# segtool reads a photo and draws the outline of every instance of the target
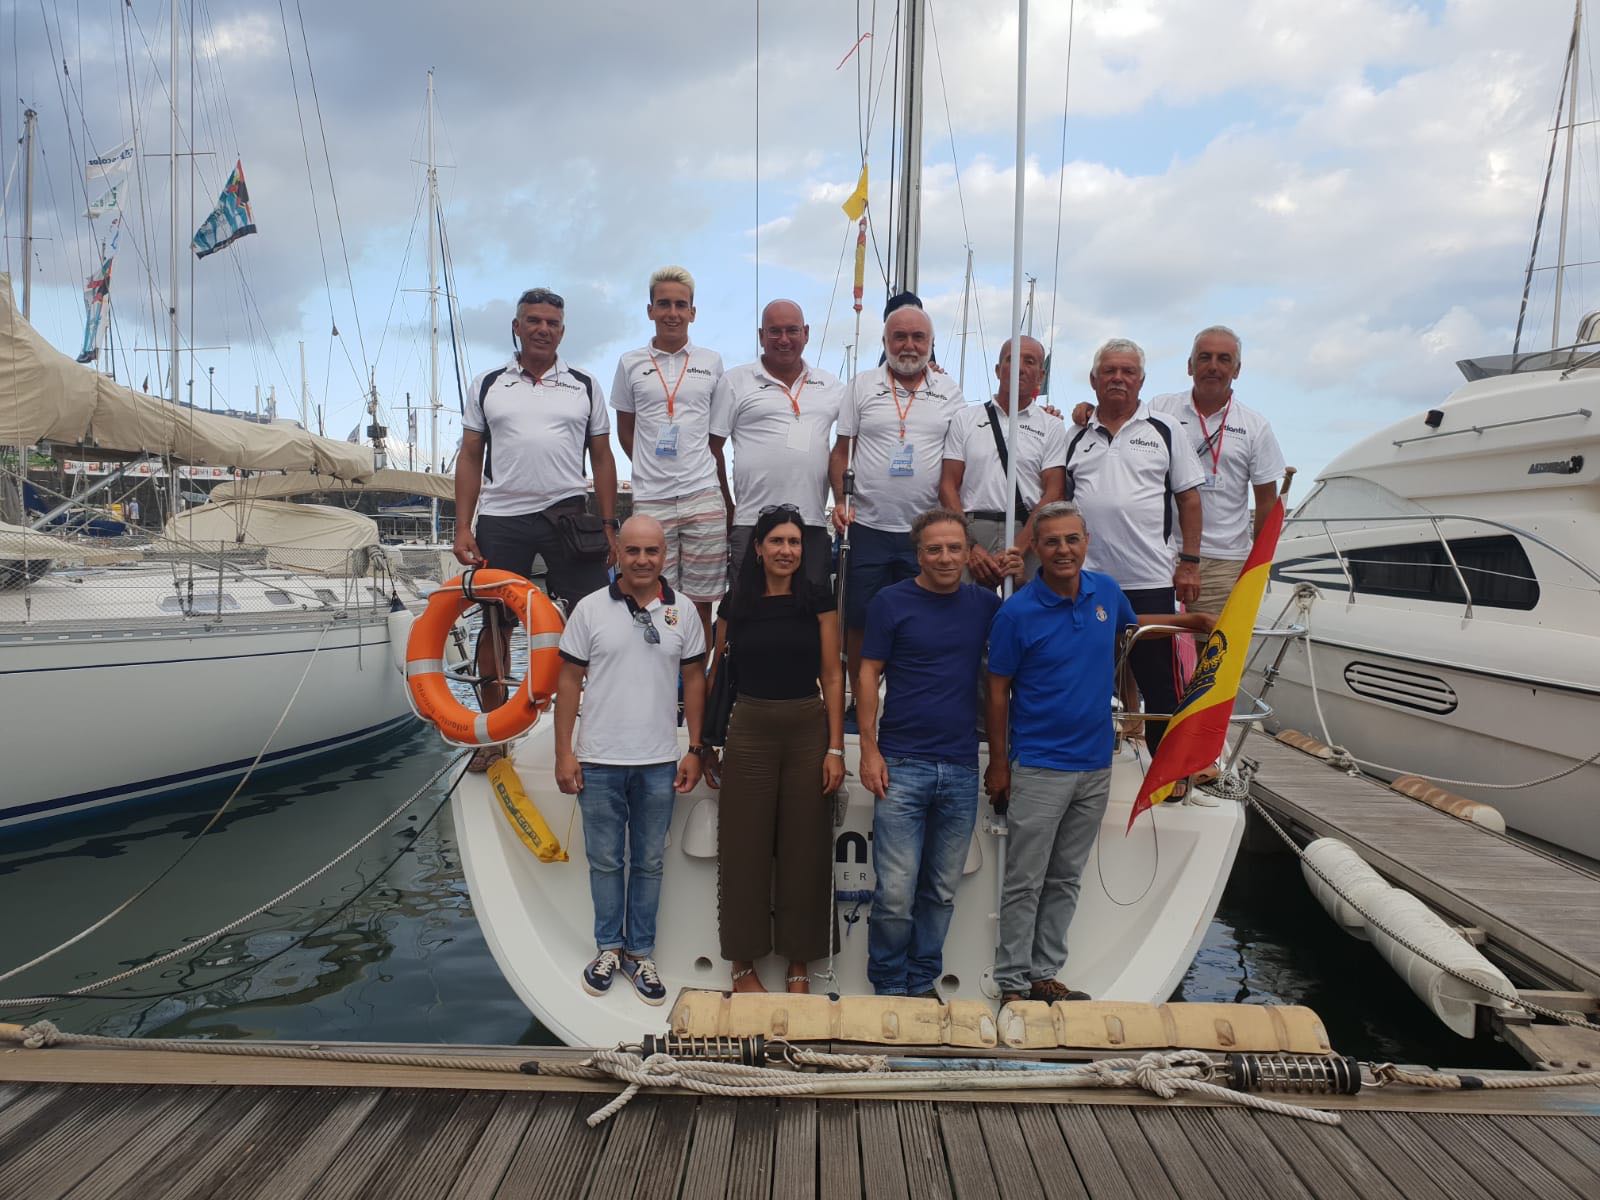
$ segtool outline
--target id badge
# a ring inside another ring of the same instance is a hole
[[[677,423],[672,423],[664,426],[660,429],[654,451],[655,455],[659,457],[677,457],[677,451],[679,427]]]
[[[1201,491],[1211,491],[1218,490],[1220,483],[1219,475],[1214,473],[1209,475],[1204,475],[1201,483],[1199,486]]]
[[[914,474],[913,453],[913,445],[908,442],[902,442],[889,462],[889,475],[893,477],[909,477]]]
[[[796,451],[804,452],[809,450],[811,442],[811,430],[809,424],[797,418],[792,421],[786,437],[786,448]]]

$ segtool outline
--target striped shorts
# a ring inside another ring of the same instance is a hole
[[[728,548],[726,507],[719,487],[713,487],[672,499],[634,500],[634,513],[652,517],[661,523],[666,533],[666,560],[663,576],[672,587],[691,600],[709,602],[721,599],[726,592],[728,569]]]

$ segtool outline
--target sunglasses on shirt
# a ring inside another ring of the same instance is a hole
[[[654,623],[649,610],[639,609],[632,613],[633,620],[642,628],[645,643],[651,645],[661,645],[661,635]]]

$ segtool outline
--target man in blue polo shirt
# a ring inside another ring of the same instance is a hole
[[[909,541],[918,558],[919,574],[879,590],[867,608],[857,703],[861,745],[860,779],[874,796],[873,860],[875,887],[868,937],[868,976],[877,994],[937,997],[935,984],[942,974],[942,950],[977,813],[977,695],[972,682],[979,676],[985,639],[1000,600],[993,591],[962,581],[971,543],[964,513],[937,508],[919,514],[910,523]],[[1007,551],[1003,569],[1021,572],[1021,555]],[[880,680],[887,680],[881,724],[877,719]]]
[[[1002,605],[989,632],[987,725],[990,753],[984,788],[997,806],[1008,803],[1009,844],[1003,886],[995,978],[1004,1003],[1026,999],[1048,1001],[1089,999],[1057,980],[1067,958],[1067,933],[1077,904],[1081,874],[1100,827],[1109,796],[1114,736],[1111,707],[1117,646],[1122,631],[1135,624],[1165,624],[1208,632],[1216,619],[1207,613],[1138,615],[1111,576],[1082,569],[1091,539],[1080,510],[1068,501],[1041,505],[1034,514],[1033,547],[1041,565],[1039,576]]]

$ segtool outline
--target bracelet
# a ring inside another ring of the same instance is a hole
[[[1201,561],[1201,556],[1183,553],[1179,553],[1178,558],[1179,563],[1198,565]]]
[[[842,758],[846,755],[842,748],[835,748],[829,747],[826,752],[829,755],[836,756]]]

